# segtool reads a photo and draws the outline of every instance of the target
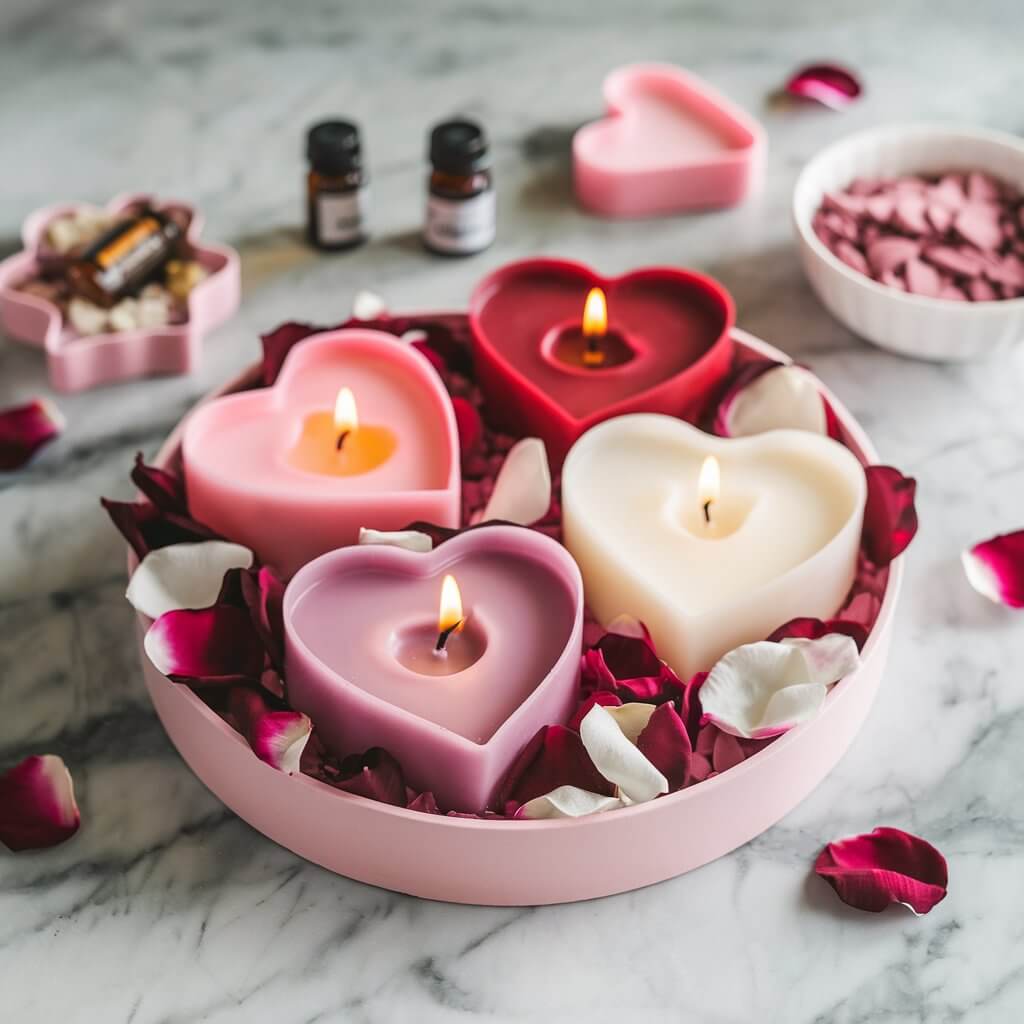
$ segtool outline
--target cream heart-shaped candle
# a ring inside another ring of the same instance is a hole
[[[682,421],[662,415],[642,414],[618,417],[590,429],[572,448],[562,469],[563,539],[583,573],[587,605],[604,626],[625,613],[645,622],[661,655],[682,678],[709,668],[730,649],[768,636],[777,626],[799,615],[829,619],[841,606],[855,575],[866,492],[864,469],[850,450],[828,438],[798,430],[778,430],[748,438],[728,439],[713,437]]]

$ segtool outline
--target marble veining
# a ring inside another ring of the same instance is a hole
[[[878,1024],[882,1022],[1016,1022],[1024,1015],[1024,788],[1019,784],[1024,735],[1024,620],[985,602],[967,587],[957,560],[963,544],[1024,523],[1023,356],[960,368],[916,364],[867,347],[827,316],[804,283],[790,238],[788,199],[799,166],[822,145],[852,130],[897,118],[963,119],[1017,132],[1024,129],[1018,0],[978,0],[968,11],[931,0],[784,2],[544,2],[278,6],[248,3],[8,0],[0,13],[0,135],[3,139],[0,252],[14,251],[22,217],[40,204],[73,195],[101,203],[120,190],[144,188],[194,201],[209,215],[204,238],[233,242],[243,253],[244,303],[238,316],[209,339],[203,372],[60,398],[70,430],[31,467],[0,482],[0,765],[37,750],[62,754],[75,772],[85,825],[72,844],[38,856],[0,856],[0,1020],[117,1024],[518,1021]],[[717,275],[736,295],[740,324],[812,365],[870,431],[884,458],[919,478],[922,530],[912,550],[889,670],[868,726],[830,778],[796,812],[748,846],[696,873],[643,891],[582,905],[530,910],[453,907],[417,901],[346,881],[300,861],[239,822],[192,777],[165,738],[144,694],[124,592],[123,548],[97,506],[100,494],[123,495],[133,452],[151,453],[194,398],[256,358],[258,334],[286,318],[338,322],[361,287],[382,292],[395,310],[464,307],[473,282],[503,261],[542,252],[584,259],[610,275],[641,263],[680,262]],[[566,145],[574,127],[601,112],[600,79],[616,63],[645,58],[676,61],[706,76],[765,122],[771,146],[764,194],[733,211],[630,224],[585,217],[570,204]],[[427,126],[455,110],[483,118],[495,142],[500,239],[488,253],[459,263],[428,258],[418,244]],[[950,857],[951,896],[928,917],[862,915],[840,905],[808,869],[825,840],[885,823],[918,831]],[[363,122],[373,188],[374,241],[347,257],[314,256],[299,238],[302,129],[327,113],[347,113]],[[765,98],[798,62],[841,57],[865,75],[865,100],[843,115],[768,106]],[[48,390],[40,353],[0,342],[0,405]]]

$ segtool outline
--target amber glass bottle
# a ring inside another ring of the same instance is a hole
[[[423,241],[429,250],[446,255],[471,255],[489,247],[495,236],[496,202],[488,143],[482,128],[474,122],[462,119],[443,122],[435,126],[430,134],[429,155],[431,166]]]
[[[134,293],[158,273],[171,257],[175,255],[183,238],[182,228],[164,213],[147,208],[117,222],[92,243],[68,268],[68,278],[73,291],[103,307],[111,307],[122,298]]]
[[[367,179],[362,163],[361,143],[358,128],[350,122],[337,120],[322,122],[312,127],[307,134],[307,156],[310,164],[307,179],[307,235],[310,243],[320,249],[331,251],[348,249],[363,243],[367,236],[366,224],[368,209]]]

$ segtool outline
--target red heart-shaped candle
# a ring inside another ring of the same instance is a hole
[[[518,435],[539,436],[545,441],[552,464],[559,465],[576,438],[600,421],[630,412],[658,412],[695,422],[702,415],[731,366],[734,307],[729,293],[713,279],[689,270],[663,267],[641,269],[616,278],[602,278],[584,265],[564,260],[536,259],[506,265],[484,279],[472,295],[470,312],[477,376],[487,399],[487,410],[496,425]],[[606,301],[606,325],[603,333],[592,324],[584,328],[584,310],[593,289],[601,289]]]
[[[536,531],[514,526],[491,526],[463,533],[425,555],[390,546],[364,545],[331,552],[302,568],[285,593],[286,675],[290,702],[312,718],[326,741],[341,757],[381,745],[399,760],[412,787],[433,792],[444,808],[473,812],[484,810],[514,758],[542,725],[564,722],[575,702],[582,640],[583,586],[577,565],[561,545]],[[461,594],[454,613],[443,594],[446,576],[452,576]]]

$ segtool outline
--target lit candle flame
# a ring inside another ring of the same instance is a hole
[[[702,509],[705,523],[710,525],[711,521],[710,511],[712,504],[719,499],[721,486],[721,478],[719,462],[715,456],[710,455],[705,458],[701,468],[698,480],[698,499]]]
[[[446,575],[443,580],[441,591],[438,622],[438,638],[436,646],[436,651],[443,651],[448,640],[452,633],[460,631],[463,627],[465,622],[460,591],[453,575]]]
[[[341,450],[346,438],[358,427],[358,415],[354,395],[350,388],[342,387],[339,391],[336,401],[334,412],[334,426],[337,439],[337,450]]]
[[[584,308],[582,324],[582,333],[587,342],[583,355],[583,364],[589,366],[600,366],[604,361],[604,354],[601,349],[600,342],[607,330],[607,309],[605,295],[601,288],[593,286],[588,293]]]

